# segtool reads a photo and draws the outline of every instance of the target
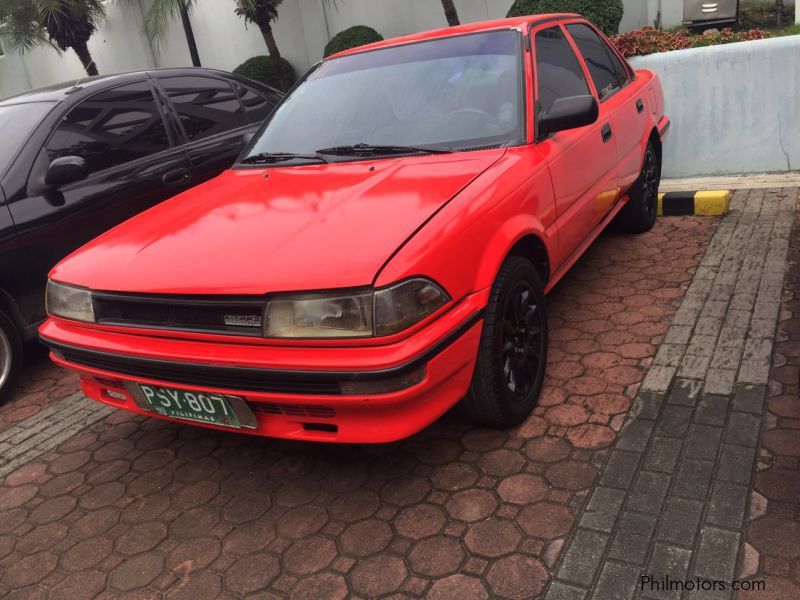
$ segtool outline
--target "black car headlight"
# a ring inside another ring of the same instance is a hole
[[[295,295],[291,294],[277,296],[269,300],[266,307],[264,323],[264,336],[268,338],[322,339],[329,338],[358,338],[390,335],[401,331],[421,321],[449,302],[450,298],[438,285],[428,279],[414,278],[379,290],[363,290],[351,292],[327,292]]]
[[[46,289],[46,309],[48,314],[61,318],[91,323],[95,322],[91,291],[87,289],[68,285],[49,280]]]

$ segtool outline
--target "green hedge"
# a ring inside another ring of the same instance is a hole
[[[372,43],[380,41],[384,39],[377,31],[370,27],[362,25],[358,25],[349,28],[339,33],[326,45],[324,55],[327,57],[342,51]]]
[[[508,17],[515,17],[536,14],[559,13],[577,13],[581,14],[603,31],[607,35],[617,35],[624,10],[623,0],[516,0],[509,11]]]
[[[278,89],[287,90],[296,82],[297,77],[294,69],[288,61],[282,58],[278,59],[268,56],[257,56],[247,60],[236,68],[233,72],[234,74],[254,80]]]

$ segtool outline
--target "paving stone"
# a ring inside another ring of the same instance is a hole
[[[737,371],[736,368],[717,368],[712,366],[707,373],[704,388],[705,392],[712,394],[719,394],[728,395],[732,394],[735,384]]]
[[[667,579],[675,582],[685,580],[692,554],[690,550],[673,546],[663,543],[656,543],[653,552],[646,574],[652,579],[646,582],[641,582],[640,588],[642,597],[657,600],[667,599],[676,600],[682,596],[680,590],[665,590],[658,586]]]
[[[627,509],[649,514],[657,514],[659,513],[670,482],[670,477],[663,474],[645,471],[641,471],[638,475],[634,486],[629,496],[627,504]]]
[[[593,491],[582,516],[580,524],[584,528],[594,529],[610,533],[616,520],[625,498],[625,492],[620,490],[605,487],[602,479],[599,485]],[[607,470],[604,470],[603,476],[607,475]]]
[[[568,582],[576,583],[587,587],[591,585],[598,567],[604,550],[609,540],[609,535],[580,528],[576,532],[565,554],[560,568],[558,572],[558,577]]]
[[[579,588],[557,581],[556,581],[551,584],[546,596],[546,600],[585,600],[588,594],[588,592]]]
[[[603,567],[599,579],[591,597],[600,600],[627,600],[633,598],[639,581],[639,577],[640,569],[627,565],[623,565],[611,562],[607,562]]]
[[[633,533],[619,530],[614,536],[608,556],[613,559],[623,561],[637,565],[644,565],[650,544],[651,538],[648,536],[643,536]],[[614,563],[606,563],[607,565]]]
[[[723,428],[704,425],[692,424],[689,429],[684,452],[684,457],[697,459],[712,460],[716,459],[722,434]]]
[[[603,471],[600,481],[600,485],[625,489],[629,488],[635,475],[637,466],[641,458],[641,454],[624,450],[613,450]]]
[[[645,450],[653,430],[654,424],[649,421],[641,419],[634,419],[626,422],[618,438],[615,446],[617,449],[636,452],[641,452]]]
[[[731,581],[733,578],[740,537],[740,534],[712,527],[705,527],[701,532],[700,543],[693,570],[693,574],[699,577],[714,580]]]
[[[697,423],[722,426],[726,422],[730,400],[727,396],[704,394],[698,403],[693,419]]]
[[[701,383],[695,380],[687,379],[677,378],[669,395],[668,403],[686,406],[694,406],[698,397],[702,386]]]
[[[618,530],[646,537],[652,537],[658,519],[654,516],[648,515],[625,510],[620,516],[618,522]]]
[[[753,470],[756,453],[755,448],[750,448],[726,445],[724,443],[717,473],[717,478],[726,481],[741,483],[749,483]]]
[[[691,459],[685,459],[681,461],[677,475],[672,489],[672,493],[687,498],[702,499],[706,498],[714,468],[714,462]]]
[[[761,423],[759,417],[745,413],[733,412],[730,417],[725,436],[725,443],[731,445],[755,447],[758,441]]]
[[[751,413],[759,415],[763,414],[764,406],[764,398],[766,393],[765,386],[761,385],[738,385],[736,389],[733,401],[733,409],[736,411]]]
[[[637,419],[644,419],[655,420],[659,415],[665,396],[663,392],[658,392],[644,391],[640,390],[631,408],[630,414]]]
[[[683,443],[682,440],[674,438],[654,437],[646,453],[643,468],[648,470],[671,474],[675,471]]]
[[[656,425],[655,432],[656,436],[681,438],[686,435],[692,415],[692,409],[688,407],[669,405],[663,408],[661,416]]]
[[[742,485],[724,481],[716,481],[713,485],[713,489],[708,504],[708,508],[705,521],[710,524],[737,531],[742,525],[744,517],[749,489],[747,485]]]
[[[703,502],[674,497],[669,497],[658,528],[657,539],[671,544],[689,547],[693,545],[703,509]]]

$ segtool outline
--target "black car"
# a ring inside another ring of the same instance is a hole
[[[35,338],[37,326],[45,318],[44,293],[48,271],[61,259],[91,239],[124,220],[164,200],[213,177],[230,167],[246,142],[247,135],[255,131],[283,96],[279,91],[225,72],[203,69],[166,69],[90,78],[33,91],[0,101],[0,139],[5,147],[0,156],[0,402],[7,396],[22,362],[22,342]]]

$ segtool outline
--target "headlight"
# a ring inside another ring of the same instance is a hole
[[[266,308],[264,335],[268,338],[304,338],[309,339],[384,336],[399,332],[422,320],[446,304],[451,299],[437,284],[425,279],[418,278],[405,281],[383,289],[344,293],[327,293],[277,296],[269,301]]]
[[[59,283],[48,280],[46,294],[46,309],[48,314],[58,317],[86,322],[95,322],[91,293],[89,290]]]

